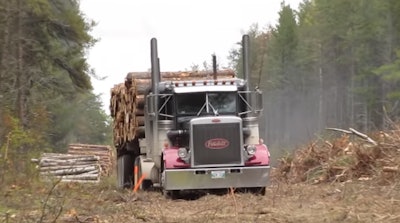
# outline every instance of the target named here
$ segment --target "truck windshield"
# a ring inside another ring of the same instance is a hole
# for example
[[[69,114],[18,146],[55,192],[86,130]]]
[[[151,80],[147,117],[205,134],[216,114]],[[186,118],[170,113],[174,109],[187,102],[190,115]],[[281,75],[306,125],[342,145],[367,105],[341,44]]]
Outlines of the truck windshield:
[[[178,114],[183,115],[187,114],[188,115],[192,115],[197,114],[197,115],[209,113],[217,114],[226,113],[236,113],[236,105],[237,97],[235,92],[214,92],[206,93],[202,92],[202,93],[179,94],[178,93],[176,97],[177,101],[177,110]]]
[[[199,112],[206,101],[206,94],[204,93],[192,93],[188,94],[181,94],[177,95],[177,110],[178,114],[195,114]]]
[[[222,93],[208,93],[208,98],[210,106],[219,113],[232,113],[236,112],[236,94],[233,92],[224,92]]]

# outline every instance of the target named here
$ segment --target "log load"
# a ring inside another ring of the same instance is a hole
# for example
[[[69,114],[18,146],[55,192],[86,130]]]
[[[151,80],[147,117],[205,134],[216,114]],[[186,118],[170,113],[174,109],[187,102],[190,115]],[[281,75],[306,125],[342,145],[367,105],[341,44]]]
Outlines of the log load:
[[[40,158],[36,160],[31,160],[37,163],[40,171],[40,176],[46,179],[51,178],[60,179],[61,182],[77,182],[92,183],[96,183],[100,181],[100,172],[101,168],[99,162],[100,159],[99,156],[91,155],[75,155],[71,154],[49,153],[43,153]]]
[[[214,74],[210,71],[180,71],[178,72],[161,72],[161,81],[185,81],[200,80],[204,80],[213,79]],[[130,81],[134,80],[136,84],[137,95],[144,95],[150,90],[151,84],[151,73],[147,72],[131,72],[126,75],[126,80]],[[218,79],[227,79],[234,78],[235,74],[233,70],[226,69],[228,70],[222,70],[218,71],[217,76]]]
[[[77,155],[94,155],[99,157],[99,162],[101,169],[101,175],[105,176],[109,176],[112,172],[113,162],[113,155],[111,147],[106,145],[102,145],[80,144],[70,144],[68,150],[68,154]]]
[[[113,119],[113,137],[115,145],[120,145],[123,143],[134,139],[135,137],[137,125],[136,120],[136,110],[137,104],[136,87],[136,83],[134,79],[130,79],[132,80],[127,80],[123,83],[118,84],[114,86],[111,90],[110,112]]]
[[[144,110],[145,96],[151,89],[151,72],[131,72],[127,74],[124,83],[117,84],[111,89],[110,112],[113,119],[113,136],[115,147],[120,148],[125,143],[144,136],[144,125],[145,121],[144,116]],[[181,81],[204,80],[212,80],[215,74],[211,71],[186,71],[178,72],[161,72],[161,81]],[[235,72],[232,70],[226,69],[228,70],[219,70],[216,75],[218,79],[228,79],[235,78]]]

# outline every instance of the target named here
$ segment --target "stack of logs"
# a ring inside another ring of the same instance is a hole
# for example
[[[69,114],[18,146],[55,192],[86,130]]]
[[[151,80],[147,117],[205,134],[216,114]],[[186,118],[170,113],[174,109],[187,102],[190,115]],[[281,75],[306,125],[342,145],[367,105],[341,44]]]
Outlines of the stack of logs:
[[[125,82],[114,86],[111,90],[110,113],[113,118],[113,133],[114,145],[120,145],[124,142],[130,141],[135,139],[137,129],[139,125],[137,116],[144,118],[143,113],[144,97],[139,98],[137,94],[136,83],[135,79],[126,79]],[[135,113],[138,109],[138,114]]]
[[[74,155],[70,154],[48,153],[44,153],[39,160],[34,160],[32,161],[37,162],[40,170],[40,175],[45,178],[54,178],[59,179],[63,182],[91,182],[95,183],[99,182],[100,178],[100,172],[99,157],[94,155]]]
[[[114,121],[113,128],[114,143],[118,149],[125,142],[131,141],[140,135],[144,135],[144,107],[145,95],[151,91],[151,72],[132,72],[127,75],[124,83],[117,84],[111,89],[110,112]],[[235,78],[235,72],[232,70],[220,70],[215,74],[211,71],[174,72],[161,72],[161,81],[183,81],[206,80],[212,80],[215,75],[219,79],[230,79]]]
[[[102,145],[80,144],[70,144],[68,150],[68,154],[79,155],[94,155],[99,157],[99,162],[101,169],[101,175],[105,176],[109,176],[111,174],[112,170],[112,159],[113,161],[112,151],[111,147],[106,145]]]

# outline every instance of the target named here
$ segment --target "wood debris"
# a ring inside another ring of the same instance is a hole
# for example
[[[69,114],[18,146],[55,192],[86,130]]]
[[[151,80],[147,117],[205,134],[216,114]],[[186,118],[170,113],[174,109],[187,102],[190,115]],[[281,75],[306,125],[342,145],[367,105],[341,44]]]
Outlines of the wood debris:
[[[348,130],[329,128],[331,130],[337,131],[343,134],[339,137],[330,141],[326,140],[316,141],[295,151],[280,159],[277,167],[273,172],[273,178],[278,181],[284,181],[292,183],[306,182],[313,183],[333,182],[337,181],[341,182],[355,180],[371,179],[380,184],[388,184],[400,177],[400,171],[399,167],[400,159],[400,131],[393,131],[373,133],[369,136],[352,128]]]

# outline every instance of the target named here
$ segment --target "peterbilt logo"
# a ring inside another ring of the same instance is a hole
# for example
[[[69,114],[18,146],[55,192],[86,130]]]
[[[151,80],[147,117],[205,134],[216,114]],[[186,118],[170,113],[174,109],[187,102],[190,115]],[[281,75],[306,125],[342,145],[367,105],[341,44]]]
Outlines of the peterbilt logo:
[[[211,149],[223,149],[229,146],[229,144],[230,144],[228,140],[223,138],[212,138],[214,139],[210,139],[205,142],[205,147]]]

